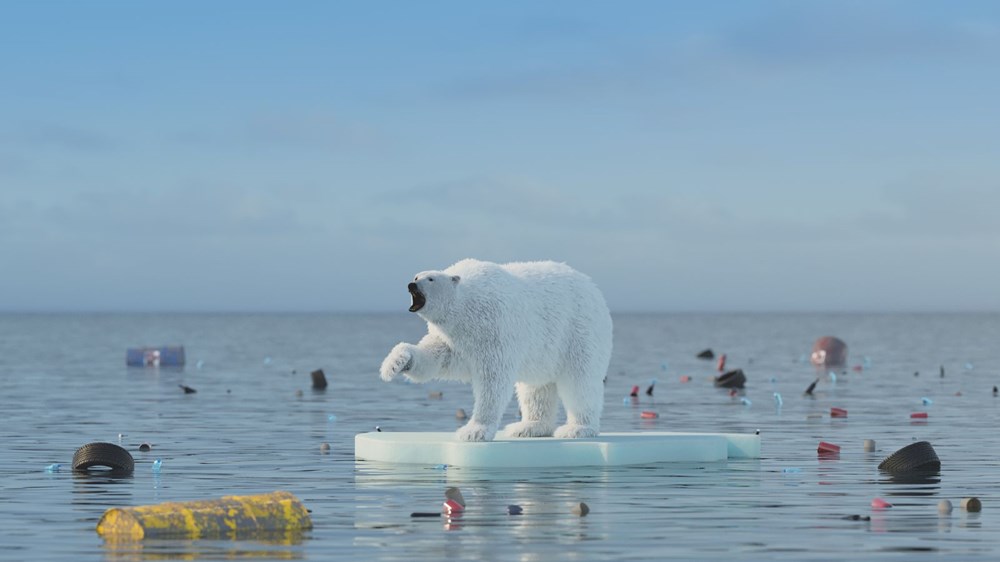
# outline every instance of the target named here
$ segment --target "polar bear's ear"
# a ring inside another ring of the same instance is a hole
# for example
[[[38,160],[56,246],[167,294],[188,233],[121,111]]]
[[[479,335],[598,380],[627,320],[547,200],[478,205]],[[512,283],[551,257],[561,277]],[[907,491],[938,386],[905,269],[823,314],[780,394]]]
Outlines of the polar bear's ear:
[[[453,275],[452,277],[451,275],[451,279],[453,283],[454,284],[458,284],[461,278],[457,275]]]

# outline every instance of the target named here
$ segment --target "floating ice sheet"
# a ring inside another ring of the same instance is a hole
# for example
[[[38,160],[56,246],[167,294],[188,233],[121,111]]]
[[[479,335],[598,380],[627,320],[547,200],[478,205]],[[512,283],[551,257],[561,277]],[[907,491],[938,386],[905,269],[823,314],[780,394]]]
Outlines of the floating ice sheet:
[[[595,438],[582,439],[530,438],[513,438],[499,437],[491,442],[460,442],[453,432],[370,432],[355,435],[355,459],[384,462],[478,468],[564,467],[589,466],[616,466],[668,462],[717,462],[732,459],[760,457],[760,436],[753,434],[680,433],[672,432],[604,433]]]

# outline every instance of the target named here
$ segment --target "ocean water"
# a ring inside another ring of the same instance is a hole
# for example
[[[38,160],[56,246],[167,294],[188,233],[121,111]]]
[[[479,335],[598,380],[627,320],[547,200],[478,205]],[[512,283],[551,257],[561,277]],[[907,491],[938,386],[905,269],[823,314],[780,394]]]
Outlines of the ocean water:
[[[458,384],[385,384],[376,375],[381,359],[397,341],[415,342],[426,329],[415,315],[81,314],[73,315],[0,315],[0,560],[294,559],[435,560],[691,560],[996,559],[1000,554],[1000,400],[991,390],[1000,383],[1000,315],[726,314],[615,314],[615,350],[607,381],[604,431],[762,432],[762,459],[702,465],[661,464],[623,468],[493,471],[372,464],[353,460],[353,436],[380,426],[387,431],[449,431],[458,427],[455,409],[471,410],[471,388]],[[148,540],[136,543],[106,543],[94,530],[105,509],[280,490],[294,492],[312,512],[313,530],[300,535],[239,540]],[[137,460],[131,478],[73,474],[68,468],[75,449],[91,441],[119,441]],[[930,440],[942,461],[940,476],[918,481],[897,481],[875,469],[882,458],[915,440]],[[185,369],[125,368],[127,346],[184,344],[189,358]],[[851,368],[832,377],[803,362],[815,338],[835,334],[849,344]],[[743,368],[749,380],[744,396],[733,396],[711,384],[717,363],[694,358],[705,347],[727,355],[727,366]],[[439,510],[448,486],[460,486],[469,506],[461,519],[412,519],[410,512]],[[310,389],[310,370],[323,368],[331,385],[324,393]],[[819,440],[842,445],[840,457],[822,458],[815,452]],[[982,499],[983,512],[966,513],[957,504],[969,495]],[[633,384],[645,390],[655,378],[654,396],[626,399]],[[592,511],[583,519],[570,513],[571,504],[584,500]],[[951,499],[956,511],[940,516],[936,504]],[[877,496],[895,505],[880,511],[870,506]],[[849,410],[848,418],[830,418],[831,406]],[[523,516],[506,515],[508,504],[523,506]],[[863,452],[864,439],[875,439],[877,452]],[[640,419],[642,409],[659,412],[658,420]],[[512,401],[504,423],[515,421],[516,404]],[[911,412],[928,412],[927,420],[913,422]],[[159,474],[150,469],[154,459],[163,460]],[[137,451],[143,441],[153,445],[148,454]],[[62,463],[62,471],[45,472],[51,463]],[[802,393],[818,377],[813,396]],[[197,389],[185,395],[180,384]]]

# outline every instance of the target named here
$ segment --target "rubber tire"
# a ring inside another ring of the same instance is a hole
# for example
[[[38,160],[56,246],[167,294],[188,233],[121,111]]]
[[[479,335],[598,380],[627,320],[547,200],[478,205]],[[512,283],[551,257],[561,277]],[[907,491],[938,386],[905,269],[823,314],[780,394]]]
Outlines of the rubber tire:
[[[737,370],[730,371],[716,378],[714,385],[720,388],[736,388],[741,389],[745,387],[746,377],[741,369],[735,369]]]
[[[901,473],[917,471],[939,471],[941,466],[940,460],[931,444],[926,441],[919,441],[906,446],[900,449],[886,458],[878,465],[878,469],[893,473]]]
[[[100,442],[94,442],[82,446],[74,453],[72,467],[74,471],[86,471],[95,466],[104,466],[110,468],[113,475],[131,475],[134,470],[134,460],[131,454],[125,449],[115,444]]]

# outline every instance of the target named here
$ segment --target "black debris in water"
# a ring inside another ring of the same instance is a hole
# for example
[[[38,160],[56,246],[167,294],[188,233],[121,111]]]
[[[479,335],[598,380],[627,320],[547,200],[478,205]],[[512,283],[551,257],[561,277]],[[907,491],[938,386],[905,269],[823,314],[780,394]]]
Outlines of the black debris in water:
[[[185,394],[192,394],[197,392],[195,389],[190,387],[186,385],[180,384],[179,387],[183,389]]]
[[[312,388],[318,390],[323,390],[327,388],[328,384],[324,373],[322,369],[318,369],[311,372],[312,384]]]
[[[708,360],[714,359],[715,356],[713,351],[710,349],[706,349],[697,354],[697,358],[701,359]]]
[[[727,372],[716,378],[714,383],[716,387],[725,388],[736,388],[741,389],[745,387],[746,379],[744,372],[740,369],[735,369],[735,370]]]
[[[804,393],[804,394],[808,395],[812,395],[817,383],[819,379],[816,379],[808,386]]]
[[[653,394],[655,383],[651,383],[647,389],[645,393],[649,396],[653,396]]]

